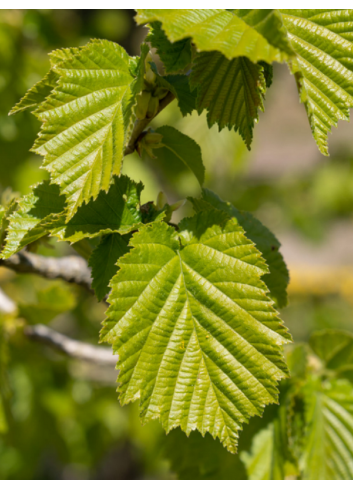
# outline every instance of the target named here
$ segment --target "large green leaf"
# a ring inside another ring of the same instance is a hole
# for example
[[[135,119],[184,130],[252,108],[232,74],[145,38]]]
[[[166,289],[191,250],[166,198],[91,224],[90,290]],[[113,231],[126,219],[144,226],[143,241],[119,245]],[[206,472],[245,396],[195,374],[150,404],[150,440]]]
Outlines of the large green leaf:
[[[243,212],[236,209],[232,204],[222,201],[218,196],[208,189],[202,189],[202,198],[198,199],[190,198],[196,211],[214,208],[224,212],[233,217],[237,218],[238,222],[244,229],[248,238],[254,242],[257,248],[263,255],[269,268],[269,274],[264,275],[263,280],[269,288],[271,298],[273,299],[278,307],[284,307],[287,303],[287,287],[289,280],[289,273],[282,256],[279,251],[280,243],[270,230],[248,212]]]
[[[49,181],[44,181],[33,189],[31,193],[21,199],[19,203],[19,209],[9,217],[9,225],[7,229],[6,244],[1,255],[2,258],[8,258],[25,246],[48,234],[43,225],[48,219],[63,212],[65,205],[65,197],[60,195],[60,188],[56,185],[50,185]]]
[[[261,276],[268,271],[265,262],[236,220],[218,211],[206,211],[180,222],[180,233],[165,223],[156,223],[144,227],[131,238],[132,251],[117,262],[120,269],[111,282],[112,291],[108,300],[110,304],[101,334],[102,340],[110,342],[118,355],[120,401],[123,405],[139,398],[141,403],[141,416],[144,422],[158,417],[167,432],[179,425],[187,434],[196,429],[204,434],[209,431],[214,437],[218,437],[231,453],[236,451],[238,429],[252,416],[261,414],[265,405],[277,401],[278,394],[276,384],[287,372],[282,353],[282,345],[290,340],[290,336],[273,308]]]
[[[106,41],[94,41],[69,58],[63,60],[53,71],[60,77],[55,88],[43,104],[37,116],[43,122],[41,132],[33,148],[35,152],[44,156],[43,167],[50,172],[52,183],[58,184],[67,197],[68,207],[67,219],[70,219],[81,205],[98,196],[100,190],[108,191],[112,176],[120,172],[124,150],[131,126],[132,116],[132,107],[135,102],[135,94],[141,90],[141,77],[135,78],[131,72],[136,70],[136,62],[131,60],[123,48],[115,43]]]
[[[313,9],[309,10],[293,9],[289,10],[280,10],[293,48],[297,56],[291,63],[292,71],[296,77],[301,100],[305,105],[313,135],[321,152],[328,155],[327,135],[331,130],[331,126],[337,126],[338,120],[349,120],[349,112],[353,105],[353,9],[341,10],[331,10]]]
[[[207,119],[209,127],[217,122],[220,130],[225,128],[238,130],[249,149],[252,141],[254,122],[257,122],[259,108],[263,111],[263,95],[266,89],[266,81],[263,73],[264,69],[260,64],[255,64],[245,57],[238,57],[229,61],[223,54],[214,51],[197,55],[194,61],[190,81],[192,88],[197,88],[197,96],[196,107],[200,114],[205,108],[207,112]]]
[[[100,301],[109,293],[109,282],[116,273],[118,269],[117,263],[118,259],[129,251],[128,244],[131,235],[108,234],[108,235],[103,236],[100,242],[90,257],[89,264],[92,270],[92,285],[97,297]]]
[[[178,165],[182,164],[189,168],[193,172],[201,186],[202,186],[204,179],[205,169],[203,164],[200,146],[191,138],[170,126],[164,126],[157,129],[155,131],[163,136],[162,143],[163,147],[155,149],[154,152],[156,156],[161,155],[164,161],[169,161],[173,164]]]
[[[263,61],[270,63],[274,61],[282,61],[290,58],[292,51],[278,11],[274,9],[263,9],[231,11],[223,9],[137,9],[137,22],[141,24],[155,22],[160,22],[165,33],[170,41],[174,43],[183,39],[191,38],[198,51],[218,51],[225,55],[229,60],[239,56],[247,56],[252,62]]]
[[[304,452],[301,462],[304,478],[311,480],[353,480],[353,385],[345,380],[327,381],[323,383],[314,380],[306,386],[306,401],[307,407],[306,418],[307,430],[305,438]]]

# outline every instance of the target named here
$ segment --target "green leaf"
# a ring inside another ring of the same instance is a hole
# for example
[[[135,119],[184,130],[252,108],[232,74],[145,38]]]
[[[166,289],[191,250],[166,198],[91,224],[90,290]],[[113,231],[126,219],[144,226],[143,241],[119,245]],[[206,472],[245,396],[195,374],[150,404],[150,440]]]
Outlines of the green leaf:
[[[8,114],[11,115],[21,112],[28,109],[34,110],[48,97],[58,81],[59,77],[53,70],[50,70],[41,81],[37,82],[13,108]]]
[[[7,258],[29,244],[46,235],[54,236],[61,241],[68,241],[72,243],[76,243],[86,238],[93,238],[113,233],[126,234],[135,229],[142,223],[164,217],[155,213],[151,213],[145,216],[140,207],[140,197],[143,187],[142,183],[135,183],[123,174],[121,177],[114,177],[113,182],[108,192],[101,191],[96,200],[92,200],[87,204],[81,206],[71,220],[66,223],[65,198],[59,194],[60,190],[57,185],[51,185],[46,181],[34,188],[32,193],[22,199],[19,204],[20,210],[11,215],[5,247],[1,256]]]
[[[249,480],[283,480],[288,477],[292,478],[299,475],[299,470],[295,459],[291,451],[289,436],[290,430],[289,417],[292,401],[292,397],[290,389],[288,389],[288,383],[284,384],[282,382],[279,406],[274,407],[271,420],[266,427],[257,432],[253,438],[251,448],[249,452],[241,451],[240,457],[246,468]]]
[[[138,14],[136,18],[138,24],[161,22],[163,29],[169,40],[173,43],[184,39],[191,38],[198,51],[219,51],[230,60],[240,56],[247,56],[252,62],[263,61],[270,63],[274,61],[280,62],[290,58],[292,51],[278,10],[268,9],[230,11],[223,9],[137,9]]]
[[[287,286],[289,282],[289,274],[281,253],[279,252],[280,244],[277,239],[269,229],[265,227],[262,223],[249,213],[237,210],[232,204],[222,201],[218,196],[208,189],[203,189],[201,199],[189,198],[193,205],[196,211],[214,208],[226,213],[230,216],[235,217],[244,229],[248,238],[255,243],[256,247],[262,254],[269,268],[269,273],[264,276],[262,280],[264,281],[269,289],[271,297],[279,308],[284,307],[287,303]]]
[[[268,269],[263,259],[252,243],[247,239],[237,221],[218,211],[207,211],[182,221],[179,226],[180,232],[165,223],[154,223],[139,230],[130,241],[131,251],[117,262],[120,269],[111,282],[112,291],[108,300],[110,304],[101,334],[102,340],[110,342],[119,356],[119,392],[122,405],[140,398],[141,416],[143,421],[159,418],[166,431],[179,426],[188,434],[197,429],[203,434],[210,432],[214,438],[218,437],[229,451],[235,453],[239,428],[252,416],[261,414],[266,404],[276,402],[278,397],[277,382],[286,375],[287,370],[282,355],[282,345],[290,341],[290,336],[272,306],[272,301],[266,296],[267,288],[260,278]]]
[[[193,172],[201,186],[202,186],[204,179],[205,169],[203,164],[200,146],[192,139],[171,126],[164,126],[157,129],[155,131],[163,136],[162,143],[163,147],[155,149],[154,151],[157,157],[159,156],[176,165],[181,163],[189,168]]]
[[[196,100],[197,90],[191,90],[189,82],[189,77],[185,75],[169,75],[165,77],[168,82],[174,89],[178,100],[178,105],[182,114],[184,117],[188,114],[192,114],[192,111],[196,109]]]
[[[2,196],[3,205],[0,206],[0,251],[2,250],[8,230],[10,216],[14,213],[18,206],[18,194],[14,192],[10,191],[4,198],[4,193]],[[0,255],[1,258],[1,252]]]
[[[140,196],[143,189],[143,183],[136,183],[126,176],[122,175],[119,177],[114,177],[113,182],[108,192],[101,191],[96,199],[91,201],[79,208],[74,216],[65,224],[66,218],[65,214],[61,214],[47,223],[46,228],[49,233],[62,241],[68,241],[75,243],[85,238],[93,238],[113,233],[126,234],[137,228],[144,220],[144,216],[140,208]]]
[[[5,259],[17,252],[25,246],[48,234],[43,225],[46,220],[51,218],[55,215],[63,212],[65,205],[65,197],[60,195],[60,188],[56,185],[51,185],[48,181],[44,181],[33,189],[31,193],[21,199],[19,203],[19,209],[9,217],[9,225],[7,230],[6,243],[1,255],[1,258]]]
[[[240,456],[246,467],[249,479],[254,480],[283,480],[284,476],[283,472],[284,466],[284,462],[281,451],[281,447],[276,445],[275,440],[275,432],[274,423],[270,423],[266,428],[262,430],[254,436],[251,452],[242,452]]]
[[[326,330],[314,332],[310,338],[309,343],[314,352],[325,364],[326,368],[336,370],[350,366],[353,367],[353,334],[345,331],[333,330]]]
[[[308,361],[308,349],[307,344],[296,343],[289,345],[285,348],[285,356],[289,371],[292,379],[305,379],[307,375]]]
[[[278,9],[235,9],[231,11],[244,21],[248,26],[252,27],[267,40],[270,44],[279,48],[284,53],[292,55],[293,51],[289,42],[286,30],[283,25],[283,21]]]
[[[288,31],[289,38],[297,57],[291,62],[291,69],[296,78],[301,100],[305,105],[313,135],[320,150],[324,155],[328,155],[327,135],[331,130],[331,126],[336,127],[339,120],[349,120],[349,112],[353,105],[353,9],[331,10],[314,9],[310,10],[281,10],[284,23]]]
[[[108,234],[110,235],[103,236],[99,244],[92,254],[89,261],[89,265],[92,269],[92,287],[94,290],[99,301],[103,300],[109,291],[109,283],[118,270],[117,260],[129,251],[128,243],[131,236],[129,235],[121,236],[118,234]]]
[[[43,167],[50,172],[52,183],[58,184],[68,203],[67,221],[74,215],[78,207],[92,198],[96,198],[101,190],[107,191],[110,185],[112,176],[120,173],[124,149],[130,132],[132,119],[132,107],[135,102],[135,95],[140,89],[140,79],[133,76],[130,69],[134,64],[123,48],[115,43],[106,41],[93,41],[71,57],[63,60],[54,70],[60,77],[54,90],[43,105],[37,116],[42,123],[41,133],[35,143],[33,150],[44,157]]]
[[[305,438],[304,453],[301,462],[304,479],[315,480],[353,480],[353,385],[345,380],[339,380],[323,383],[313,380],[306,388],[306,418],[307,430]]]
[[[28,90],[24,97],[20,101],[10,112],[9,116],[25,110],[30,109],[32,111],[36,110],[40,113],[40,106],[50,94],[55,87],[59,79],[59,75],[54,70],[55,67],[59,67],[62,62],[69,59],[73,56],[78,54],[81,48],[67,48],[65,49],[57,50],[50,53],[51,66],[52,68],[41,81],[37,82],[32,88]]]
[[[263,66],[252,63],[247,57],[239,57],[230,61],[221,53],[220,52],[201,53],[196,56],[193,65],[190,82],[192,88],[197,88],[197,95],[196,108],[200,114],[206,108],[209,128],[217,122],[220,130],[226,127],[239,131],[249,149],[252,140],[254,123],[258,118],[258,109],[263,110],[263,95],[266,89]]]
[[[186,39],[173,43],[170,42],[161,27],[161,22],[153,22],[150,27],[150,31],[145,41],[152,43],[151,44],[156,50],[164,66],[166,73],[176,73],[185,70],[191,63],[191,44],[190,39]]]

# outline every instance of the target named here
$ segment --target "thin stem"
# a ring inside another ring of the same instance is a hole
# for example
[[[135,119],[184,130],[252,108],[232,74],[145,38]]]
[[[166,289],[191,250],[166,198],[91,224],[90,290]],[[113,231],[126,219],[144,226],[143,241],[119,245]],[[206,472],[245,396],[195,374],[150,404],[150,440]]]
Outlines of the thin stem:
[[[133,130],[129,141],[125,149],[124,154],[125,156],[131,154],[135,151],[138,139],[141,134],[155,117],[167,106],[176,98],[170,91],[165,98],[160,101],[159,107],[156,115],[152,118],[146,118],[141,120],[137,119],[135,122]]]

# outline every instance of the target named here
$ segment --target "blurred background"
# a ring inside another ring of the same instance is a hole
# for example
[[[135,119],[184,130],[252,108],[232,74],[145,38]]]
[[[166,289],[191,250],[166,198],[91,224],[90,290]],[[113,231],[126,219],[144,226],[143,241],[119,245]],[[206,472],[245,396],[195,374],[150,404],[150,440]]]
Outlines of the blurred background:
[[[326,328],[353,329],[353,124],[342,122],[329,138],[330,158],[321,156],[312,137],[304,106],[300,105],[295,83],[286,66],[276,65],[273,84],[266,97],[265,113],[260,114],[260,123],[255,129],[252,151],[248,152],[240,137],[227,129],[219,133],[216,125],[209,131],[204,115],[182,118],[174,102],[153,121],[154,128],[169,123],[200,143],[206,168],[206,186],[239,208],[253,213],[273,231],[282,243],[282,251],[290,272],[289,305],[281,314],[296,341],[306,341],[312,331]],[[71,337],[96,344],[105,306],[80,289],[58,282],[49,282],[34,276],[17,276],[0,267],[0,286],[18,305],[19,317],[0,316],[0,479],[108,479],[173,478],[175,468],[166,457],[166,437],[157,422],[141,426],[137,404],[120,408],[115,391],[116,372],[69,360],[46,347],[32,343],[19,333],[22,324],[44,323]],[[148,31],[134,24],[134,10],[5,10],[0,10],[0,191],[5,201],[10,188],[22,195],[47,175],[40,169],[41,159],[29,151],[39,129],[39,122],[28,112],[9,118],[7,114],[13,106],[50,68],[47,53],[57,48],[85,45],[91,38],[105,38],[119,43],[132,55],[138,55],[140,44]],[[160,189],[165,192],[170,203],[199,192],[197,181],[187,170],[172,167],[164,160],[142,160],[135,154],[126,158],[124,172],[145,184],[143,201],[155,200]],[[49,247],[40,246],[40,253],[58,256],[74,252],[68,245],[49,242]],[[186,204],[174,217],[175,222],[192,211]]]

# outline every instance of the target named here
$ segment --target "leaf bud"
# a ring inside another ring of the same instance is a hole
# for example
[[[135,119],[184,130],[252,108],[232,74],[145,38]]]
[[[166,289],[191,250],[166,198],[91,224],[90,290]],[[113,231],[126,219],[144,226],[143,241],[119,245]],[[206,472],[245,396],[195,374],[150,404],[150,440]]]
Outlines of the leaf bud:
[[[148,118],[152,118],[157,114],[159,106],[159,101],[158,97],[151,96],[148,104],[147,115]]]
[[[137,95],[136,100],[135,113],[137,118],[141,120],[146,118],[148,110],[151,97],[151,92],[146,91],[142,91],[141,93]]]

